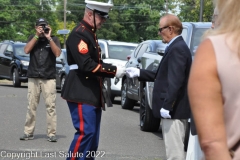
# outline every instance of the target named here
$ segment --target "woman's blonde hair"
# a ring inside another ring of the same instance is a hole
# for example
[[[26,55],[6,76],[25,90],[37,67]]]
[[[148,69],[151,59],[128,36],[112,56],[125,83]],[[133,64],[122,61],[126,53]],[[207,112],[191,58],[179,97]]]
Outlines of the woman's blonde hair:
[[[229,33],[233,36],[234,40],[235,43],[236,41],[236,46],[238,46],[238,52],[240,55],[240,0],[214,0],[216,7],[218,10],[218,17],[216,21],[216,22],[218,25],[215,29],[208,33],[208,35],[217,35],[222,34]]]
[[[223,33],[234,32],[239,35],[240,31],[240,1],[238,0],[215,0],[216,2],[216,7],[217,7],[219,12],[218,15],[217,22],[218,20],[219,25],[216,29],[216,33]]]

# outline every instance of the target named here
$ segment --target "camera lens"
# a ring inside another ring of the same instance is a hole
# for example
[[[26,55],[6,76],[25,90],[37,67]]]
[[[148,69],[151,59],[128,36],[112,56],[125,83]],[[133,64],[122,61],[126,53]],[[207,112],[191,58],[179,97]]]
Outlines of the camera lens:
[[[50,29],[45,26],[47,25],[41,25],[44,32],[44,33],[48,34]]]
[[[44,28],[44,33],[49,33],[49,28]]]

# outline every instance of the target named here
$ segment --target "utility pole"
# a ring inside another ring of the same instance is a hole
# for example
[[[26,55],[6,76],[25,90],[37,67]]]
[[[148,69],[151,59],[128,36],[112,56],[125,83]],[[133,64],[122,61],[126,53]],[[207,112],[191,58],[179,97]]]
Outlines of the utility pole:
[[[200,10],[199,21],[202,22],[203,20],[203,14],[204,4],[204,0],[201,0],[200,3]]]
[[[64,29],[66,29],[66,6],[67,0],[64,0]],[[64,48],[66,48],[66,35],[64,35]]]
[[[64,48],[66,48],[66,33],[67,35],[70,31],[71,30],[67,30],[66,27],[66,15],[67,11],[66,8],[67,0],[64,0],[64,29],[56,31],[58,32],[56,33],[64,36]]]

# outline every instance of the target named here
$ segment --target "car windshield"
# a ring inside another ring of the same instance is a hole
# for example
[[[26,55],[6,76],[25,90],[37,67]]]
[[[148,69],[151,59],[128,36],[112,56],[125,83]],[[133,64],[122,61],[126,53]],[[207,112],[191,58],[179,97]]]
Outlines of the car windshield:
[[[192,36],[191,42],[190,49],[193,55],[195,54],[195,51],[199,44],[200,44],[201,40],[202,37],[205,31],[209,29],[210,28],[195,28],[195,29]]]
[[[115,59],[126,60],[127,60],[127,56],[131,54],[136,47],[135,46],[131,46],[117,45],[109,45],[108,51],[109,53],[109,58]]]
[[[15,45],[14,49],[15,47],[15,51],[16,55],[24,57],[29,57],[29,54],[26,54],[24,51],[25,44],[20,44],[22,45]]]
[[[181,34],[185,42],[187,42],[188,31],[187,28],[183,28],[183,29]]]

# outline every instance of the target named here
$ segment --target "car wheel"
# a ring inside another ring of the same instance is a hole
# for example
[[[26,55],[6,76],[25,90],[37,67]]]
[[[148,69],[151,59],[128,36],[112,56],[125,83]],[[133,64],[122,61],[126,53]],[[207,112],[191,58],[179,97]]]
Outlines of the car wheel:
[[[65,82],[65,78],[66,78],[64,74],[61,79],[60,88],[61,91],[63,87]]]
[[[121,91],[121,103],[122,109],[127,109],[131,110],[133,109],[136,102],[137,101],[128,98],[127,95],[127,79],[125,79],[122,86]]]
[[[12,74],[13,82],[13,86],[16,87],[20,87],[21,85],[20,79],[19,78],[19,74],[16,68],[15,67]]]
[[[107,91],[108,95],[109,96],[112,103],[114,102],[114,100],[115,96],[113,94],[112,96],[111,90],[111,86],[110,79],[108,78],[104,78],[104,79],[103,83]]]
[[[160,123],[160,118],[155,118],[153,115],[151,108],[149,106],[147,96],[147,92],[145,86],[142,91],[142,96],[140,102],[140,108],[139,112],[140,118],[140,127],[142,131],[146,131],[153,132],[158,131]]]

